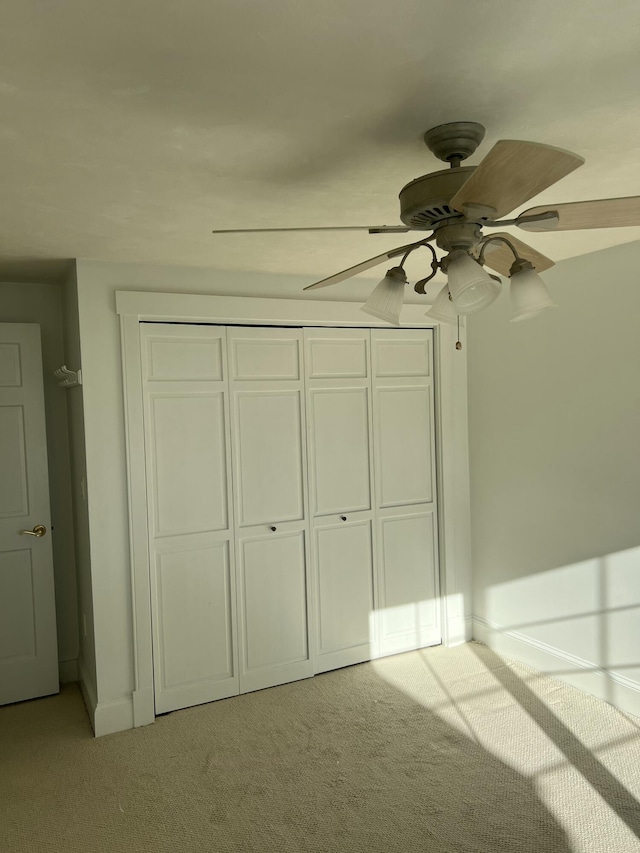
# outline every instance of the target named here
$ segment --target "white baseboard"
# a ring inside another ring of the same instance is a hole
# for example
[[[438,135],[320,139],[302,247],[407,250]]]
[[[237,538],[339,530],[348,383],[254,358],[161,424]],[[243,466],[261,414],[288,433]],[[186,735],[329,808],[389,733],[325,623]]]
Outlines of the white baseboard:
[[[134,727],[133,706],[131,696],[127,696],[109,702],[99,703],[96,707],[94,717],[94,732],[96,737],[130,729]]]
[[[598,698],[624,711],[640,717],[640,683],[626,677],[616,672],[608,671],[591,662],[577,657],[518,632],[510,631],[481,617],[473,616],[473,638],[483,643],[498,653],[527,665]]]
[[[133,704],[131,695],[107,702],[97,702],[95,686],[81,658],[78,662],[79,682],[83,698],[95,736],[98,737],[129,729],[134,727]]]
[[[59,680],[61,684],[76,682],[79,680],[78,669],[78,662],[76,658],[71,660],[59,661]]]

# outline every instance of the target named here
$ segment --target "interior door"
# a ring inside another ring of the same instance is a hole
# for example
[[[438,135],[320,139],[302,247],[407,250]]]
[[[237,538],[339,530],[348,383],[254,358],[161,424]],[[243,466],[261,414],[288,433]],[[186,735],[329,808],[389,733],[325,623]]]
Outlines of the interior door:
[[[32,324],[0,324],[0,705],[59,692],[52,547],[51,543],[49,493],[40,332],[39,326]]]
[[[373,367],[376,510],[378,529],[378,607],[380,654],[390,654],[440,643],[441,639],[438,581],[437,505],[436,501],[432,331],[428,330],[377,330],[372,330],[372,363]]]
[[[239,691],[236,639],[236,605],[230,463],[230,447],[225,328],[213,326],[143,324],[141,328],[148,506],[148,520],[153,623],[154,678],[156,714],[235,695]]]
[[[240,691],[245,692],[310,676],[313,672],[309,646],[308,581],[308,516],[307,512],[301,329],[235,327],[228,329],[235,506],[237,569]]]
[[[376,619],[374,615],[375,583],[374,563],[373,460],[371,425],[370,333],[368,329],[304,329],[306,382],[312,557],[315,615],[315,671],[319,672],[368,660],[377,655]]]

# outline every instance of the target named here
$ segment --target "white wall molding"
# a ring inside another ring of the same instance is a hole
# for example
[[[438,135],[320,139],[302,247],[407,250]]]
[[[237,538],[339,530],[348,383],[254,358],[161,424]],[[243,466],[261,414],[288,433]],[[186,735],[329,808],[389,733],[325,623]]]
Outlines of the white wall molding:
[[[620,673],[603,668],[594,663],[563,651],[519,632],[506,629],[495,623],[475,615],[473,619],[473,638],[483,643],[495,652],[514,659],[609,703],[628,713],[640,716],[640,683],[628,678]]]
[[[115,291],[116,311],[120,316],[129,502],[129,519],[135,670],[133,700],[125,710],[122,699],[104,705],[104,721],[96,710],[96,734],[119,730],[130,716],[130,726],[139,726],[154,722],[153,674],[148,543],[146,534],[147,514],[139,323],[143,321],[164,322],[206,322],[225,325],[323,326],[388,328],[388,324],[363,315],[359,303],[127,291]],[[455,349],[455,330],[450,326],[434,324],[425,317],[423,305],[404,305],[402,328],[433,328],[436,359],[436,431],[440,525],[440,584],[443,613],[443,642],[447,645],[456,645],[470,639],[471,601],[468,444],[466,415],[467,407],[466,356]]]
[[[103,703],[98,703],[95,709],[94,718],[94,732],[96,737],[123,731],[134,727],[133,704],[131,697],[123,697],[119,699]]]
[[[128,695],[115,700],[101,703],[97,700],[95,690],[82,659],[78,660],[79,682],[83,698],[95,736],[98,737],[129,729],[134,727],[134,711],[133,698]]]

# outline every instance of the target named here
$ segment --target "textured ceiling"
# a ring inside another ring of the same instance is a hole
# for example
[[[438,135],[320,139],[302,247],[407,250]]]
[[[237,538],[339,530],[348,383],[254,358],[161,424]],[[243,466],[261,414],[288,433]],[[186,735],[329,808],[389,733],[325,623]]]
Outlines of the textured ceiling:
[[[442,166],[424,147],[421,134],[432,125],[460,119],[479,121],[487,127],[485,142],[470,162],[475,164],[498,138],[518,138],[550,143],[583,154],[586,165],[534,200],[539,203],[640,194],[640,4],[633,0],[339,0],[111,0],[4,0],[0,41],[0,168],[3,176],[0,215],[0,278],[43,280],[57,275],[65,258],[82,257],[324,276],[406,240],[402,235],[318,234],[212,236],[211,228],[398,223],[398,190],[411,179]],[[557,260],[640,238],[640,228],[521,236]]]

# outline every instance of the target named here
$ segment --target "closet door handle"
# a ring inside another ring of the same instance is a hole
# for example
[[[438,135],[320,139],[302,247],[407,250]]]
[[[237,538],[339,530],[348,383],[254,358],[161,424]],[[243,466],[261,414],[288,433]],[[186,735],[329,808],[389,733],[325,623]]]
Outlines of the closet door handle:
[[[342,521],[346,521],[347,520],[347,516],[343,515],[342,514],[341,519]]]
[[[277,530],[276,526],[272,526],[270,527],[271,531],[275,532]]]

